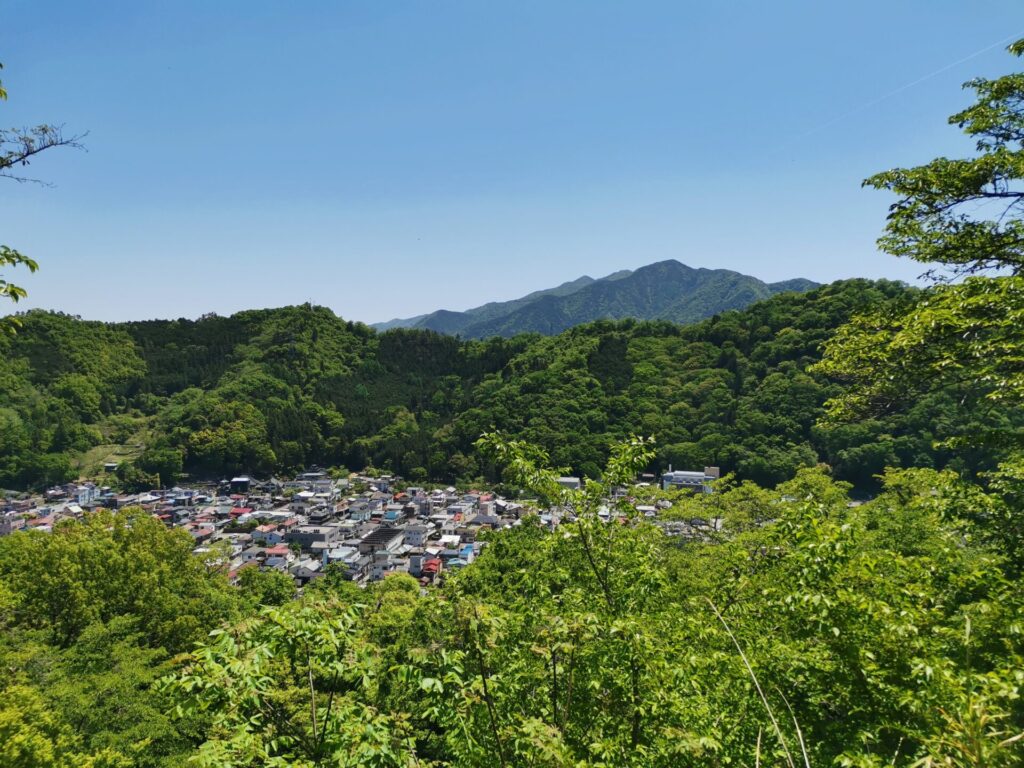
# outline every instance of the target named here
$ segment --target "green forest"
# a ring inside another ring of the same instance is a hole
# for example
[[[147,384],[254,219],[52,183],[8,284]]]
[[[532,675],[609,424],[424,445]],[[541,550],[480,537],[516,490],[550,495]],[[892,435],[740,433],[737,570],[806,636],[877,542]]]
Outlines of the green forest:
[[[850,279],[801,294],[789,293],[685,327],[664,322],[598,321],[550,337],[531,335],[468,342],[422,330],[376,331],[341,319],[325,307],[299,306],[190,320],[103,324],[38,310],[20,315],[20,332],[0,341],[0,488],[39,488],[99,471],[79,461],[96,446],[128,444],[135,452],[110,482],[129,488],[173,484],[184,473],[195,479],[219,479],[241,471],[265,476],[310,466],[386,469],[413,480],[498,482],[499,472],[473,450],[480,433],[494,429],[546,448],[554,463],[596,479],[612,445],[636,433],[655,438],[658,449],[649,469],[715,467],[769,487],[793,477],[799,468],[824,463],[859,493],[873,493],[884,467],[950,468],[968,477],[993,468],[1007,454],[1004,441],[983,441],[966,448],[961,438],[987,432],[1010,433],[1023,423],[1018,412],[991,403],[974,381],[957,381],[915,399],[911,406],[843,424],[821,424],[825,402],[849,390],[846,379],[818,369],[825,341],[857,312],[898,310],[920,292],[892,282]]]
[[[693,325],[626,321],[592,323],[560,334],[469,342],[418,330],[377,333],[312,305],[189,320],[107,324],[30,311],[0,343],[0,485],[26,489],[74,477],[80,456],[101,445],[137,445],[138,453],[116,479],[126,485],[235,472],[282,473],[308,464],[387,467],[410,478],[484,479],[568,512],[554,533],[535,516],[490,537],[479,559],[428,590],[401,573],[361,590],[329,573],[298,596],[274,574],[254,571],[233,588],[218,567],[193,555],[192,537],[138,510],[101,512],[0,538],[0,767],[72,768],[297,766],[635,768],[686,766],[1009,768],[1024,764],[1024,332],[1024,73],[968,83],[977,100],[950,120],[977,143],[974,156],[885,171],[865,183],[894,197],[879,245],[884,251],[943,270],[945,277],[920,288],[858,279],[788,294]],[[648,489],[612,501],[614,490],[669,462],[678,467],[718,464],[728,473],[710,494],[691,496]],[[654,500],[668,501],[667,519],[722,518],[722,528],[702,538],[671,537],[635,507]],[[581,489],[568,490],[556,480],[567,469],[587,476]]]

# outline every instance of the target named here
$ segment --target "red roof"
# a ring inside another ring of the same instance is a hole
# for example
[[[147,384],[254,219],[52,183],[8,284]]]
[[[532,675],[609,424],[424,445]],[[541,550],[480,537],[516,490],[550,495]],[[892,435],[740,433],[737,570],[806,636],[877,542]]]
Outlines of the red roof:
[[[252,513],[253,509],[249,507],[238,507],[232,509],[230,513],[230,517],[238,517],[244,514]]]

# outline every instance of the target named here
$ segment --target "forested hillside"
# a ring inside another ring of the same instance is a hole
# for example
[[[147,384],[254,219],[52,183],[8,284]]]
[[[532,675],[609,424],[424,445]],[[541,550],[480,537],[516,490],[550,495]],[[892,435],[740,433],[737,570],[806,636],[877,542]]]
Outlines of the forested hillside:
[[[950,467],[969,474],[994,466],[1000,445],[953,453],[937,444],[968,432],[1016,425],[1015,417],[978,399],[968,383],[927,394],[903,413],[832,428],[815,426],[825,400],[841,392],[841,385],[807,368],[820,359],[822,343],[856,311],[901,304],[915,292],[894,283],[853,280],[801,294],[789,293],[686,327],[665,322],[599,321],[550,337],[530,335],[465,342],[429,331],[395,330],[382,333],[339,318],[325,308],[306,306],[244,312],[232,316],[105,325],[41,311],[24,314],[18,335],[4,340],[0,372],[0,487],[39,487],[94,469],[80,461],[95,446],[129,444],[135,463],[120,470],[125,483],[171,482],[182,472],[213,479],[242,470],[263,475],[309,466],[386,467],[412,479],[496,479],[493,468],[480,460],[472,446],[480,433],[493,427],[545,447],[556,464],[595,477],[610,444],[631,434],[655,436],[659,446],[654,468],[719,466],[744,478],[771,485],[792,477],[798,468],[824,461],[861,491],[875,487],[875,476],[888,466]]]

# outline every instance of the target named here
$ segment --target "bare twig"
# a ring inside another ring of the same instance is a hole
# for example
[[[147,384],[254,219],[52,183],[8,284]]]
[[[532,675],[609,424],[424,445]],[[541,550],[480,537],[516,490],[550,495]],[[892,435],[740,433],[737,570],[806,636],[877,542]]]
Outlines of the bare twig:
[[[805,765],[805,768],[810,768],[810,764],[805,744],[799,724],[791,705],[782,691],[775,685],[775,689],[784,702],[792,718],[797,735]]]
[[[317,723],[316,712],[316,698],[313,675],[312,660],[311,656],[307,647],[307,662],[308,676],[310,695],[310,708],[314,743],[318,743]]]
[[[480,666],[482,687],[491,725],[492,731],[496,744],[500,764],[503,768],[506,764],[502,741],[500,735],[493,699],[490,693],[488,684],[489,674],[481,648],[479,629],[474,629],[475,638],[473,645]],[[479,614],[474,604],[473,609],[474,616],[479,626]]]
[[[770,719],[777,737],[786,756],[788,765],[792,768],[796,768],[792,755],[787,745],[780,726],[747,657],[740,644],[716,606],[710,599],[705,598],[707,602],[725,629],[737,650],[749,675],[752,680]]]
[[[12,173],[10,169],[16,166],[25,166],[30,164],[30,159],[44,151],[56,147],[69,147],[83,149],[81,141],[88,134],[86,133],[65,137],[62,132],[63,126],[42,125],[31,128],[0,130],[0,177],[24,183],[47,184],[40,180]]]

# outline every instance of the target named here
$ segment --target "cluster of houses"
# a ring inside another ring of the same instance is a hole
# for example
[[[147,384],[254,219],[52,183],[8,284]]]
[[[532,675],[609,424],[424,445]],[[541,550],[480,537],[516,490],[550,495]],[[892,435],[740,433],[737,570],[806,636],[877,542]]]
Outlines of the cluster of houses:
[[[93,509],[137,507],[153,514],[170,527],[182,528],[194,538],[196,554],[220,558],[233,580],[246,568],[275,569],[292,575],[300,587],[330,572],[360,584],[383,579],[390,573],[406,572],[426,585],[440,580],[445,572],[472,563],[483,545],[479,533],[517,524],[524,513],[523,506],[487,492],[457,492],[455,488],[393,487],[396,478],[359,476],[335,481],[322,472],[312,470],[289,481],[256,481],[240,476],[216,487],[176,488],[124,495],[88,482],[51,488],[42,496],[4,501],[0,519],[0,536],[23,528],[47,531],[61,518],[80,517]]]
[[[445,573],[469,565],[485,546],[480,533],[517,525],[528,510],[522,505],[487,492],[459,492],[454,488],[396,487],[396,478],[388,476],[335,479],[315,469],[290,480],[255,481],[244,475],[218,484],[125,494],[90,483],[75,483],[48,489],[44,495],[0,501],[0,536],[22,529],[49,531],[60,518],[78,518],[92,510],[140,507],[168,525],[186,530],[195,541],[195,552],[224,567],[235,581],[246,567],[290,573],[299,588],[328,574],[360,584],[381,580],[391,573],[408,573],[425,586],[443,579]],[[708,493],[718,469],[706,468],[704,473],[665,473],[661,485]],[[541,521],[554,529],[560,521],[560,510],[542,511]],[[558,481],[566,488],[579,488],[580,478],[565,477]],[[658,510],[652,506],[637,509],[654,518]]]

